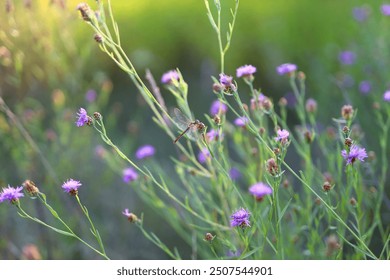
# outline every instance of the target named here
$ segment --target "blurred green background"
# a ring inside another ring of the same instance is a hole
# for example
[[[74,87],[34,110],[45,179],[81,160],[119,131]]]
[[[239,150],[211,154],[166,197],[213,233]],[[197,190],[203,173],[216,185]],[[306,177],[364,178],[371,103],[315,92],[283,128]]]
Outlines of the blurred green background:
[[[0,94],[42,150],[50,168],[43,166],[41,157],[31,148],[14,123],[2,113],[0,117],[0,139],[1,145],[0,172],[1,187],[19,185],[26,179],[34,180],[61,213],[75,226],[79,225],[75,203],[60,190],[60,183],[71,177],[82,181],[83,185],[80,195],[96,222],[111,257],[121,259],[160,259],[166,257],[137,230],[126,222],[120,212],[126,207],[137,213],[145,212],[145,227],[156,233],[169,247],[178,246],[187,259],[190,255],[189,247],[177,239],[174,232],[160,220],[157,214],[140,201],[129,186],[122,182],[120,170],[126,166],[117,157],[106,156],[98,136],[91,128],[78,129],[74,124],[76,111],[81,107],[100,112],[104,116],[111,138],[130,156],[138,146],[146,143],[159,147],[153,163],[169,167],[169,156],[174,150],[170,139],[163,134],[151,120],[151,114],[127,76],[99,48],[91,30],[81,19],[76,10],[77,1],[54,0],[24,1],[8,1],[0,7]],[[250,63],[258,68],[255,84],[276,102],[280,97],[288,95],[289,87],[287,81],[276,74],[275,67],[286,62],[295,63],[307,76],[308,95],[319,101],[319,117],[326,125],[331,124],[331,117],[338,117],[341,106],[350,101],[360,102],[363,111],[368,101],[379,100],[388,85],[385,78],[390,73],[380,65],[388,57],[384,32],[390,20],[379,13],[382,0],[361,1],[301,0],[293,1],[241,0],[232,43],[226,58],[225,73],[234,75],[237,67]],[[123,46],[142,77],[148,67],[158,82],[165,71],[178,67],[189,85],[189,101],[196,116],[208,113],[213,96],[210,77],[219,75],[219,58],[216,37],[209,23],[203,0],[143,0],[111,0],[121,33]],[[92,259],[98,257],[75,241],[49,231],[18,217],[15,208],[2,204],[0,208],[0,259],[13,259],[21,257],[23,247],[29,243],[37,244],[43,258],[66,259],[79,258]],[[358,90],[359,81],[373,78],[373,97],[363,101]],[[351,66],[341,65],[338,59],[339,51],[352,50],[357,53],[357,62]],[[355,21],[352,11],[355,6],[364,6],[369,12],[369,19],[364,22]],[[224,9],[223,20],[226,26],[229,19],[229,8],[234,6],[234,0],[221,0]],[[43,219],[50,219],[40,206],[26,202],[28,208]],[[86,92],[95,90],[98,98],[93,102],[86,101]],[[360,120],[362,126],[370,122],[368,115]],[[169,106],[174,100],[163,90]],[[374,57],[377,52],[385,52],[384,56]],[[83,232],[88,233],[88,227],[80,227]],[[87,1],[94,8],[94,1]],[[291,124],[295,120],[291,112]]]

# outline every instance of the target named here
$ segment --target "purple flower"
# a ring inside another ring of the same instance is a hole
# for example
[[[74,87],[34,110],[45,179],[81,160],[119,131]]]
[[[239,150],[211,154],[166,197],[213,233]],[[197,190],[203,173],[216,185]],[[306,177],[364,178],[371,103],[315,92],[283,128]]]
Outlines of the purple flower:
[[[356,21],[361,22],[365,21],[368,18],[370,11],[369,7],[365,6],[361,6],[363,7],[354,7],[352,11],[353,16]]]
[[[206,147],[204,148],[199,152],[198,157],[198,161],[202,164],[206,162],[207,158],[210,158],[210,153],[209,151]]]
[[[2,189],[2,191],[0,194],[0,203],[6,200],[7,200],[11,203],[17,202],[19,198],[24,196],[23,192],[23,187],[15,187],[17,188],[10,187],[8,184],[8,187]]]
[[[229,172],[230,177],[232,180],[236,180],[240,178],[241,177],[241,173],[240,172],[237,168],[234,167],[230,169]]]
[[[235,118],[234,123],[235,125],[241,127],[243,127],[247,125],[249,121],[248,120],[246,117],[240,117],[236,119]]]
[[[136,152],[136,158],[138,159],[142,159],[153,156],[155,153],[155,148],[153,146],[149,145],[146,145],[139,147],[137,151]]]
[[[223,103],[219,100],[215,100],[211,105],[210,109],[210,113],[213,117],[214,116],[220,113],[222,114],[226,113],[228,109],[227,105]]]
[[[276,69],[276,70],[279,75],[284,75],[293,72],[297,70],[297,66],[294,64],[288,63],[284,63],[286,64],[279,65]]]
[[[390,4],[383,4],[381,7],[381,11],[383,15],[388,16],[390,16]]]
[[[238,78],[248,76],[252,76],[256,71],[256,67],[255,67],[251,65],[245,65],[236,69],[236,75]]]
[[[77,127],[80,127],[88,123],[88,116],[86,110],[84,108],[80,108],[79,111],[79,113],[77,113],[78,117],[78,120],[76,122]]]
[[[282,130],[278,129],[280,130],[277,130],[277,135],[279,136],[275,137],[276,142],[277,141],[284,142],[288,140],[289,134],[289,132],[288,131],[283,129]]]
[[[356,59],[356,54],[354,52],[350,51],[343,51],[339,53],[339,60],[342,64],[349,65],[354,64],[354,63]]]
[[[91,103],[95,101],[96,99],[97,94],[95,90],[91,89],[87,91],[85,95],[85,98],[87,102]]]
[[[219,132],[221,131],[212,129],[208,132],[207,132],[206,136],[208,140],[208,141],[212,141],[217,140],[220,138],[223,138],[224,135]]]
[[[138,217],[134,214],[128,211],[130,210],[127,208],[122,212],[123,215],[127,217],[128,221],[132,222],[136,222],[138,219]]]
[[[246,209],[242,208],[230,215],[231,220],[230,221],[230,225],[233,227],[239,226],[243,228],[245,227],[249,227],[250,225],[249,218],[251,214],[246,210]]]
[[[219,80],[222,85],[226,87],[227,87],[227,88],[232,86],[233,79],[234,78],[223,73],[222,73],[218,75],[220,76],[220,79]]]
[[[310,98],[308,99],[307,100],[305,106],[306,111],[309,113],[313,113],[317,111],[317,103],[314,99]]]
[[[261,109],[263,107],[263,103],[266,99],[267,98],[264,94],[260,93],[259,92],[257,103],[255,99],[256,98],[251,98],[250,102],[251,104],[251,108],[252,110]]]
[[[64,182],[62,186],[62,190],[63,188],[64,192],[66,192],[72,195],[76,195],[78,191],[78,189],[82,184],[78,181],[72,179],[68,179],[68,181]]]
[[[343,150],[341,153],[342,157],[348,162],[345,164],[353,164],[356,160],[357,159],[362,162],[363,162],[366,157],[368,157],[366,152],[365,148],[360,148],[360,147],[356,145],[352,145],[350,148],[349,154],[346,150]]]
[[[272,193],[272,188],[266,184],[262,182],[258,182],[250,187],[248,192],[256,197],[256,200],[261,201],[265,195],[273,194]]]
[[[177,71],[175,70],[171,70],[163,74],[161,78],[161,82],[164,84],[171,84],[173,79],[179,81],[180,77]]]
[[[368,81],[363,81],[359,83],[359,90],[362,94],[367,95],[371,90],[371,83]]]
[[[122,171],[123,177],[122,177],[124,182],[127,183],[133,182],[134,181],[138,178],[138,174],[135,170],[134,168],[130,167],[128,168],[127,168]]]
[[[389,90],[385,92],[383,96],[384,101],[389,102],[390,102],[390,90]]]

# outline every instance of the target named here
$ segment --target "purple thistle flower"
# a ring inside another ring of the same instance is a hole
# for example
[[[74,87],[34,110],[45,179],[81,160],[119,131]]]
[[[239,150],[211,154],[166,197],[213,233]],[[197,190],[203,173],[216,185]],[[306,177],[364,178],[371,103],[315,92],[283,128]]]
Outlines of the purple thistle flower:
[[[389,90],[385,92],[383,96],[383,100],[387,102],[390,102],[390,90]]]
[[[139,147],[137,151],[136,152],[136,158],[138,159],[142,159],[153,156],[155,153],[155,148],[153,146],[149,145],[146,145]]]
[[[79,113],[77,113],[78,117],[78,120],[76,122],[77,127],[80,127],[88,123],[88,116],[86,110],[84,108],[80,108],[79,111]]]
[[[138,174],[134,168],[130,167],[125,169],[122,172],[123,177],[122,175],[123,180],[125,183],[129,183],[134,181],[138,178]]]
[[[388,16],[390,16],[390,4],[383,4],[381,7],[381,11],[383,15]]]
[[[66,192],[72,195],[76,195],[78,191],[78,189],[82,184],[78,181],[72,179],[68,179],[68,181],[64,182],[62,186],[62,190],[63,188],[64,192]]]
[[[223,103],[219,100],[215,100],[211,105],[210,109],[210,113],[213,117],[214,116],[220,113],[222,114],[226,113],[228,109],[227,105]]]
[[[356,160],[357,159],[362,162],[364,161],[364,159],[368,157],[366,152],[365,148],[360,148],[360,147],[356,145],[352,145],[350,148],[349,154],[346,150],[343,150],[341,153],[342,157],[346,160],[346,164],[353,164]]]
[[[235,125],[241,127],[243,127],[247,125],[249,121],[248,120],[246,117],[240,117],[236,119],[235,118],[234,123]]]
[[[179,81],[180,77],[177,71],[175,70],[171,70],[163,74],[161,78],[161,82],[164,84],[171,84],[173,79]]]
[[[369,7],[365,6],[360,6],[362,7],[354,7],[352,11],[353,16],[356,21],[361,22],[365,21],[368,18],[370,11]]]
[[[272,194],[272,188],[266,184],[262,182],[258,182],[250,187],[249,189],[249,193],[255,196],[257,201],[262,201],[263,197],[266,195]]]
[[[246,210],[246,209],[242,208],[237,211],[233,213],[230,217],[231,218],[230,223],[231,227],[234,227],[239,226],[243,228],[246,227],[250,227],[250,223],[249,218],[251,214]]]
[[[284,63],[286,64],[279,65],[276,69],[276,70],[279,75],[284,75],[293,72],[297,70],[297,66],[294,64],[288,63]]]
[[[0,194],[0,203],[6,200],[7,200],[11,203],[15,203],[19,198],[24,196],[23,192],[23,187],[15,187],[17,188],[10,187],[8,184],[8,187],[4,188],[2,188],[2,192]]]
[[[85,98],[87,102],[91,103],[95,101],[96,99],[97,94],[95,90],[91,89],[87,91],[85,95]]]
[[[256,72],[257,68],[251,65],[245,65],[236,69],[236,75],[238,78],[242,77],[251,76]]]
[[[205,147],[198,153],[198,161],[202,164],[206,162],[207,158],[210,158],[210,154],[209,150]]]
[[[222,73],[218,75],[220,76],[220,79],[219,80],[222,85],[226,87],[227,87],[227,88],[232,86],[233,78],[232,76],[229,76],[223,73]]]
[[[240,172],[237,168],[234,167],[230,169],[229,172],[230,177],[232,180],[236,180],[240,178],[242,176]]]
[[[284,142],[288,140],[289,134],[289,132],[288,131],[283,129],[282,130],[278,129],[280,130],[277,130],[277,135],[279,136],[275,137],[276,142],[277,141]]]
[[[342,64],[346,65],[350,65],[354,64],[354,63],[356,59],[356,54],[354,52],[350,51],[343,51],[339,53],[339,60]]]
[[[371,90],[371,83],[368,81],[363,81],[359,83],[359,90],[362,94],[367,95]]]
[[[217,140],[221,138],[222,139],[224,135],[219,132],[221,131],[212,129],[208,132],[207,131],[206,138],[209,140],[207,141],[212,141]]]

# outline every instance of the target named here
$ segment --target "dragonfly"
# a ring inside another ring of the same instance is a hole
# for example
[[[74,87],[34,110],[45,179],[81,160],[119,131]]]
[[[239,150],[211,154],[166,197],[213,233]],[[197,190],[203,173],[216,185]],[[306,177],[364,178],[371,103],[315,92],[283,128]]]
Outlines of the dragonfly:
[[[179,128],[183,131],[181,133],[174,141],[175,144],[186,134],[188,138],[192,140],[196,140],[198,138],[199,134],[203,134],[202,135],[205,140],[204,132],[205,134],[206,126],[201,121],[197,120],[197,119],[193,121],[186,116],[177,108],[175,108],[174,111],[174,120]]]

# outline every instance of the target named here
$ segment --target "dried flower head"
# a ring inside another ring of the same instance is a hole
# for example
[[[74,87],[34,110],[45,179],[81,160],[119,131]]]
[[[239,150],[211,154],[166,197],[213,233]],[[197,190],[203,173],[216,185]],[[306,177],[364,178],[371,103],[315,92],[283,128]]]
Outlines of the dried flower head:
[[[341,113],[342,117],[346,120],[348,120],[352,118],[354,114],[354,110],[352,106],[350,105],[344,105],[341,110]]]
[[[7,200],[12,204],[14,204],[18,203],[19,199],[20,198],[24,196],[23,192],[23,187],[16,187],[16,188],[8,186],[9,187],[3,188],[2,187],[2,192],[0,192],[0,203]]]
[[[99,43],[99,44],[103,42],[103,37],[99,34],[95,34],[94,36],[94,40],[98,43]]]
[[[350,204],[353,206],[356,206],[357,202],[355,198],[353,196],[350,200]]]
[[[325,192],[329,192],[332,188],[332,185],[327,181],[325,181],[323,185],[323,189]]]
[[[206,233],[204,239],[205,241],[209,241],[209,242],[213,240],[215,237],[216,236],[214,236],[210,233]]]
[[[30,196],[35,196],[39,193],[39,189],[38,189],[33,181],[29,180],[25,180],[23,184],[22,185],[23,187]]]
[[[271,158],[267,160],[266,165],[266,169],[269,174],[273,176],[276,176],[279,172],[279,168],[274,158]]]
[[[251,214],[245,209],[244,208],[240,208],[239,210],[233,213],[230,217],[231,218],[230,223],[231,226],[234,227],[238,226],[242,228],[249,227],[250,227],[250,223],[249,219]]]
[[[315,113],[317,110],[317,103],[314,99],[310,98],[306,101],[305,108],[308,113]]]
[[[77,195],[79,187],[81,187],[82,184],[78,181],[71,179],[69,179],[69,180],[63,183],[62,188],[63,190],[73,196]]]
[[[340,245],[338,239],[336,235],[333,234],[328,237],[327,236],[326,243],[327,248],[326,250],[326,254],[328,257],[332,255],[336,250],[339,250],[341,246]]]
[[[80,13],[84,21],[91,22],[92,20],[93,11],[91,9],[88,4],[83,2],[84,3],[79,3],[76,8]]]
[[[273,194],[272,193],[272,188],[266,184],[262,182],[258,182],[250,187],[248,192],[254,196],[255,196],[256,200],[258,201],[262,201],[265,195]]]

